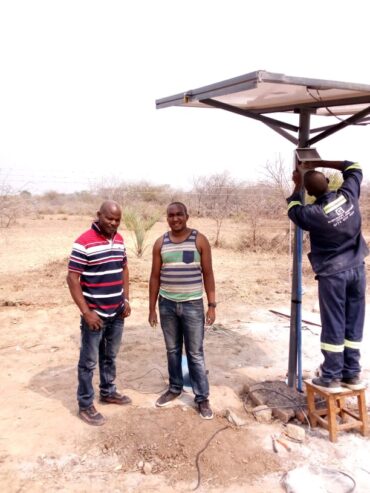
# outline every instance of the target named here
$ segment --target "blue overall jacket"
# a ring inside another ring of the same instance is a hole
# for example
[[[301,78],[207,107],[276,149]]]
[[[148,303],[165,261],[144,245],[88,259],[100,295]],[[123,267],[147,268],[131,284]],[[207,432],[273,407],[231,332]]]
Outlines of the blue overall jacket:
[[[344,160],[345,167],[342,173],[344,181],[341,187],[336,191],[330,191],[321,196],[311,205],[302,206],[300,192],[295,192],[287,199],[288,205],[288,215],[291,220],[302,229],[309,232],[311,247],[311,251],[308,256],[314,272],[319,276],[327,276],[361,265],[368,254],[368,248],[361,232],[361,216],[359,208],[359,201],[362,173],[360,164]]]

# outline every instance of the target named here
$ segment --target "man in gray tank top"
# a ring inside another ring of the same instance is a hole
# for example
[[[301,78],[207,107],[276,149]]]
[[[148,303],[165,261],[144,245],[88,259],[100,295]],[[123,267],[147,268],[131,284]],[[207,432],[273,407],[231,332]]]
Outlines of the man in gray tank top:
[[[158,299],[160,320],[166,346],[169,377],[169,389],[155,401],[158,407],[165,406],[181,395],[184,383],[182,368],[182,350],[184,342],[188,362],[189,374],[200,416],[204,419],[213,419],[213,413],[209,403],[209,385],[205,365],[203,345],[204,335],[204,324],[210,325],[214,323],[216,315],[215,286],[210,245],[206,237],[199,232],[187,227],[188,214],[186,206],[179,202],[173,202],[167,208],[167,222],[171,230],[156,240],[153,248],[152,267],[149,285],[149,323],[154,328],[158,323],[156,305]],[[208,309],[205,315],[203,303],[203,285],[207,296]]]

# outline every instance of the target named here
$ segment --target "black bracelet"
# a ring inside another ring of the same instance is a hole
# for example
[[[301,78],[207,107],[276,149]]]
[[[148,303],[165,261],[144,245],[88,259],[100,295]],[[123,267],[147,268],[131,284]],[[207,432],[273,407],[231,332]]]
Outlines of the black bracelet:
[[[210,302],[212,303],[208,303],[208,307],[211,307],[216,308],[217,304],[216,302]]]

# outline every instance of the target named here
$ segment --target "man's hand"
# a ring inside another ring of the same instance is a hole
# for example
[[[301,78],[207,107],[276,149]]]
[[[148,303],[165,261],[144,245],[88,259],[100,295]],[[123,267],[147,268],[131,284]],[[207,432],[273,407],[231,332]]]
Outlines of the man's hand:
[[[100,331],[103,325],[103,322],[98,315],[94,311],[90,310],[88,311],[83,313],[83,317],[89,327],[91,331]]]
[[[302,175],[300,171],[296,170],[294,170],[292,174],[292,179],[297,188],[302,186]]]
[[[209,307],[206,314],[206,320],[205,318],[206,324],[206,325],[210,326],[211,324],[212,326],[215,321],[216,317],[215,307]]]
[[[124,302],[123,318],[129,317],[131,314],[131,309],[130,305],[129,300],[125,299]]]
[[[156,310],[152,310],[154,311],[150,311],[148,320],[151,327],[155,328],[158,324],[158,320]]]

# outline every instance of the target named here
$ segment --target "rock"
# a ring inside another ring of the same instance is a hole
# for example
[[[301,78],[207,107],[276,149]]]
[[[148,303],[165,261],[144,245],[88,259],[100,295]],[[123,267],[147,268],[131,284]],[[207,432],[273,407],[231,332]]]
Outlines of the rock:
[[[144,464],[144,462],[143,461],[139,461],[137,465],[138,468],[141,469],[143,468]]]
[[[271,422],[272,416],[272,411],[268,406],[264,405],[260,405],[255,407],[254,407],[252,411],[253,415],[258,422],[265,423]]]
[[[225,417],[226,417],[228,421],[236,426],[242,426],[246,425],[246,421],[240,417],[230,410],[228,409],[226,409],[225,413]]]
[[[306,414],[303,410],[299,409],[298,408],[295,412],[295,418],[303,424],[306,424],[307,422],[307,418]]]
[[[278,419],[284,423],[288,423],[295,415],[295,410],[291,408],[276,408],[272,410],[272,414]]]
[[[292,493],[309,493],[313,491],[316,493],[324,493],[328,491],[325,487],[322,480],[318,475],[314,475],[308,466],[306,465],[292,470],[287,473],[284,479],[284,485],[287,492]]]
[[[145,462],[143,468],[144,475],[145,474],[151,474],[152,470],[152,466],[151,463],[147,462]]]
[[[289,423],[286,426],[285,430],[287,435],[294,440],[301,442],[305,441],[305,430],[299,426]]]

